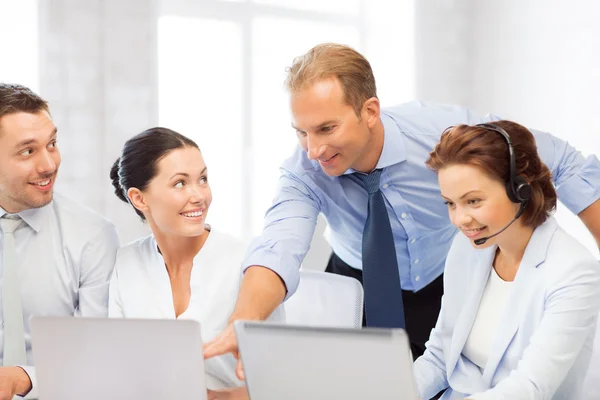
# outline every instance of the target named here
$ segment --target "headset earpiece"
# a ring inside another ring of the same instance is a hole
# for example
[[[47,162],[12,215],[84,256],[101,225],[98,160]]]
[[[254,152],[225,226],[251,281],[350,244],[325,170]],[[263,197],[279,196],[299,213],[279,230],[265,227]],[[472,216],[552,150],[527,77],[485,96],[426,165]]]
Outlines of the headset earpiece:
[[[514,177],[513,191],[515,195],[517,202],[521,203],[526,202],[530,199],[531,195],[531,188],[530,184],[526,182],[524,178],[520,176]]]
[[[516,163],[514,151],[510,137],[506,131],[500,127],[490,123],[484,123],[476,125],[485,129],[498,133],[503,136],[508,145],[509,159],[509,178],[506,184],[506,192],[510,200],[515,203],[520,204],[518,203],[524,204],[531,198],[531,187],[523,177],[516,175]]]

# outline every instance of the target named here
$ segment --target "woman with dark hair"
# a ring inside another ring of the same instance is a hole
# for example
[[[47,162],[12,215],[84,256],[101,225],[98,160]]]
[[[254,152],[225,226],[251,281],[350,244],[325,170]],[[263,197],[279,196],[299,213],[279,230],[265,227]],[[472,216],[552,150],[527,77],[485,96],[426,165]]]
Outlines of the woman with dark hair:
[[[453,241],[445,266],[442,306],[436,326],[431,332],[425,353],[415,361],[414,370],[421,397],[428,399],[445,389],[442,399],[581,399],[583,382],[589,365],[600,302],[600,268],[596,259],[579,243],[558,226],[551,214],[556,206],[557,197],[548,168],[539,160],[533,135],[524,127],[508,120],[473,126],[461,125],[447,129],[430,155],[426,165],[437,174],[443,200],[447,204],[450,220],[460,231]]]
[[[121,248],[118,253],[110,286],[109,317],[140,318],[189,319],[200,321],[204,342],[210,340],[226,327],[236,301],[241,277],[240,263],[246,250],[243,243],[227,235],[215,231],[205,222],[212,200],[207,168],[197,144],[185,136],[165,128],[151,128],[126,141],[121,156],[114,164],[110,174],[116,195],[123,201],[131,204],[135,211],[150,227],[152,234]],[[232,354],[206,360],[207,385],[211,390],[242,385],[235,375],[236,361]]]

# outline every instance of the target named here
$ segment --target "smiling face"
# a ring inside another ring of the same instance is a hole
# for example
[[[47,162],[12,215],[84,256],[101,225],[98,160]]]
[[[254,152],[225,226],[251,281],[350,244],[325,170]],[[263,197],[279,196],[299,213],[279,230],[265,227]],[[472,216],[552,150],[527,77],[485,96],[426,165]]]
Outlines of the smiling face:
[[[501,181],[492,178],[481,169],[472,165],[462,164],[455,164],[439,169],[438,178],[442,195],[448,206],[450,220],[466,236],[471,240],[473,246],[477,248],[484,248],[497,244],[506,238],[510,238],[518,229],[522,229],[519,219],[505,231],[496,237],[492,238],[482,245],[475,245],[474,240],[488,236],[500,231],[512,220],[519,209],[519,205],[511,202],[506,193],[505,186]]]
[[[15,213],[28,209],[43,207],[52,201],[53,189],[61,159],[56,143],[57,130],[48,112],[41,111],[36,113],[17,112],[5,115],[0,118],[0,206],[8,212]]]
[[[129,188],[128,195],[133,205],[143,213],[153,230],[157,229],[164,234],[170,234],[179,236],[190,237],[202,235],[205,231],[205,219],[212,200],[212,193],[208,182],[207,169],[200,151],[194,147],[184,147],[171,151],[156,163],[157,172],[143,192],[135,188]]]
[[[337,176],[341,175],[350,168],[363,172],[370,172],[374,167],[381,153],[381,146],[374,142],[371,132],[376,123],[379,122],[379,104],[377,98],[372,98],[366,101],[361,114],[362,118],[358,118],[353,107],[345,102],[342,87],[337,79],[333,78],[319,81],[291,94],[290,104],[293,119],[292,126],[296,130],[300,145],[308,154],[309,159],[318,161],[326,174],[330,176]]]

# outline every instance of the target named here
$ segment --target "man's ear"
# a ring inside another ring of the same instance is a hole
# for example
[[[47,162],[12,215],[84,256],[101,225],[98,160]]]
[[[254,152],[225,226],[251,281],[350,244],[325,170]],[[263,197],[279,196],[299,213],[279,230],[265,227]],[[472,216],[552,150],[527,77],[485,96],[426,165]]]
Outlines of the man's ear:
[[[148,210],[148,207],[145,200],[144,194],[137,188],[128,188],[127,195],[131,204],[139,211],[144,212]]]
[[[373,128],[379,122],[380,118],[380,103],[377,97],[372,97],[367,99],[363,105],[363,119],[365,119],[369,128]]]

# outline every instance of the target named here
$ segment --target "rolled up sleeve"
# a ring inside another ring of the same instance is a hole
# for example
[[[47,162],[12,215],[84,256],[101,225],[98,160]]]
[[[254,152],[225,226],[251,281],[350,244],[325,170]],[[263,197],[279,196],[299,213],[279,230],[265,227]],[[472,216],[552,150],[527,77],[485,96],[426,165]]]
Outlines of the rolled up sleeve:
[[[302,179],[288,171],[282,170],[273,204],[266,213],[264,229],[261,235],[253,241],[248,250],[243,265],[243,270],[255,265],[266,267],[279,275],[287,288],[286,301],[296,290],[299,283],[299,268],[309,248],[321,207],[317,196]]]
[[[37,381],[35,369],[33,366],[20,366],[28,375],[30,380],[31,380],[32,387],[30,391],[24,396],[17,396],[14,398],[32,399],[36,399],[39,397],[38,394]]]
[[[586,158],[581,166],[580,170],[572,175],[557,186],[557,193],[562,203],[571,211],[575,214],[578,214],[600,198],[600,161],[593,155]]]
[[[595,155],[591,155],[586,158],[576,149],[567,142],[546,133],[533,130],[540,157],[551,171],[559,199],[571,212],[577,215],[600,198],[600,162]]]

